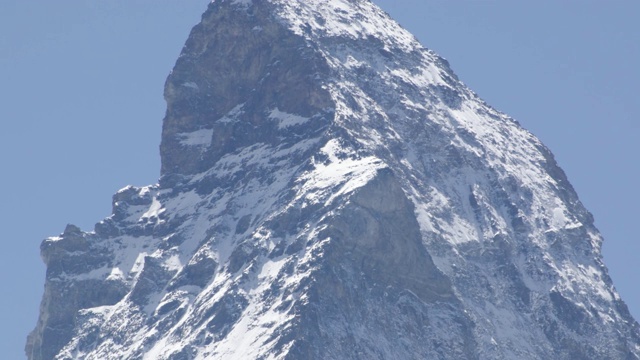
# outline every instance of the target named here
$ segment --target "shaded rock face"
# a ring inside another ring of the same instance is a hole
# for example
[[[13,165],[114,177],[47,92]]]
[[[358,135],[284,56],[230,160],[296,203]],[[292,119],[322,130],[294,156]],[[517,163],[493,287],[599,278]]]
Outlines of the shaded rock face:
[[[26,344],[29,360],[72,359],[523,359],[640,359],[639,327],[614,289],[600,254],[601,239],[588,213],[547,148],[510,118],[489,107],[459,81],[444,60],[422,46],[369,0],[219,0],[212,2],[190,36],[165,86],[167,109],[161,140],[162,170],[159,184],[141,188],[127,187],[113,196],[113,214],[87,233],[71,225],[59,236],[44,240],[40,251],[48,270],[39,321]]]
[[[33,358],[40,359],[53,359],[57,353],[72,337],[77,321],[78,310],[115,304],[123,298],[129,290],[124,282],[113,279],[102,279],[82,276],[107,265],[110,260],[110,254],[98,251],[94,252],[91,245],[92,237],[73,225],[68,225],[61,237],[43,243],[41,250],[43,259],[47,268],[47,280],[41,306],[41,315],[36,330],[29,337],[27,345],[27,354]]]
[[[190,175],[208,170],[225,154],[258,143],[274,145],[294,141],[288,128],[287,137],[281,134],[282,125],[276,114],[286,113],[314,119],[298,130],[302,136],[316,132],[328,124],[322,113],[334,109],[328,90],[322,88],[319,75],[328,73],[328,66],[314,49],[300,37],[294,36],[277,20],[267,7],[257,6],[246,9],[213,6],[203,16],[203,21],[194,28],[173,71],[167,80],[165,91],[168,106],[163,128],[161,151],[163,176]],[[190,135],[203,141],[190,141]]]
[[[419,225],[414,216],[414,207],[389,169],[383,169],[353,196],[350,203],[331,218],[321,236],[332,239],[324,253],[324,261],[315,275],[309,303],[301,314],[302,323],[299,327],[304,333],[293,346],[285,358],[290,359],[333,359],[452,358],[476,359],[474,338],[471,331],[472,323],[455,296],[451,283],[437,268],[422,244]]]

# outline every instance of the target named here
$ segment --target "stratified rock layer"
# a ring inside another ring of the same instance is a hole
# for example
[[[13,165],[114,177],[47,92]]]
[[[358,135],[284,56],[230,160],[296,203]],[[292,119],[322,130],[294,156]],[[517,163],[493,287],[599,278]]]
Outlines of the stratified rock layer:
[[[91,233],[69,225],[62,235],[45,240],[41,246],[47,274],[40,318],[26,345],[29,360],[72,359],[344,359],[640,359],[640,338],[637,325],[613,287],[600,254],[601,239],[590,217],[547,148],[510,118],[489,107],[459,81],[443,59],[425,48],[368,0],[218,0],[211,3],[200,24],[194,28],[165,86],[167,109],[161,142],[162,174],[159,185],[122,189],[113,198],[113,215],[97,224]]]

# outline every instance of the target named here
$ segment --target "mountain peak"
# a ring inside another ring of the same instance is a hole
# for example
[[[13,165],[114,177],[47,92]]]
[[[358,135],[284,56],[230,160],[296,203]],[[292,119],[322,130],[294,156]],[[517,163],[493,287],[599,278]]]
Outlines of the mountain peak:
[[[44,240],[41,250],[48,269],[40,319],[26,346],[30,360],[67,359],[389,359],[400,358],[469,359],[640,359],[640,332],[608,276],[600,254],[601,236],[550,151],[514,120],[487,105],[457,79],[444,60],[424,47],[370,1],[226,1],[213,1],[191,34],[165,85],[167,108],[161,139],[162,175],[159,185],[124,188],[113,197],[113,214],[87,233],[71,227],[60,236]]]
[[[215,1],[211,3],[200,24],[194,28],[172,73],[167,81],[165,91],[168,107],[165,119],[161,149],[163,176],[189,174],[205,171],[230,149],[256,142],[274,142],[283,128],[277,119],[267,116],[277,110],[282,116],[313,119],[305,128],[311,134],[314,126],[327,126],[340,119],[331,119],[335,106],[329,77],[341,77],[336,67],[360,68],[377,72],[387,67],[403,67],[394,58],[400,53],[412,53],[411,57],[430,62],[429,69],[412,69],[405,74],[411,77],[414,72],[421,86],[427,83],[444,85],[455,77],[449,70],[445,61],[425,49],[407,32],[370,1],[334,1]],[[194,108],[206,116],[202,118],[194,117]],[[219,138],[210,145],[211,134]],[[274,91],[265,91],[266,87],[279,87]],[[195,72],[193,67],[208,66]]]

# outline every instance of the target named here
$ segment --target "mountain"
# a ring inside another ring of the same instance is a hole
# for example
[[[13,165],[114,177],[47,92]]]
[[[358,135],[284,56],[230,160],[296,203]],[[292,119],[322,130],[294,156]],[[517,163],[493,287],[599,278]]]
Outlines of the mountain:
[[[615,290],[601,257],[601,236],[550,151],[514,120],[487,105],[455,76],[445,60],[426,48],[369,0],[213,0],[191,34],[164,88],[167,105],[160,148],[162,166],[159,184],[141,188],[126,187],[113,196],[113,213],[87,232],[69,224],[61,235],[46,239],[40,248],[47,271],[39,321],[26,343],[29,360],[70,359],[544,359],[640,359],[640,329]]]

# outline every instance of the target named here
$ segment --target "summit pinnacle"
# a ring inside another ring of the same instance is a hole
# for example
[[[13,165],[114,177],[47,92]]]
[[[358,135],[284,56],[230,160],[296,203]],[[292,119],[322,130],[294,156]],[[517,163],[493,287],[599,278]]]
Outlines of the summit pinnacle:
[[[143,188],[126,187],[113,196],[113,215],[97,223],[92,232],[70,226],[59,236],[46,239],[40,247],[47,272],[40,317],[25,346],[29,360],[216,359],[488,359],[640,359],[640,334],[637,324],[615,290],[600,256],[601,236],[550,151],[514,120],[490,107],[456,78],[446,61],[425,47],[369,0],[215,0],[190,35],[164,89],[167,104],[160,149],[162,164],[160,183]]]

